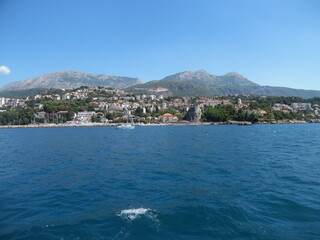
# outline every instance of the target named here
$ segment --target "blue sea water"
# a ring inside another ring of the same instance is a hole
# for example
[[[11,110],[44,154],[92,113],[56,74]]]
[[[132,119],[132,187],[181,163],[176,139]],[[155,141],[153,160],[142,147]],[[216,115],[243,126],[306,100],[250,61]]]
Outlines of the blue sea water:
[[[291,125],[219,126],[177,126],[137,127],[133,130],[119,130],[111,127],[83,128],[24,129],[0,129],[0,239],[201,239],[320,239],[320,124],[295,124]]]

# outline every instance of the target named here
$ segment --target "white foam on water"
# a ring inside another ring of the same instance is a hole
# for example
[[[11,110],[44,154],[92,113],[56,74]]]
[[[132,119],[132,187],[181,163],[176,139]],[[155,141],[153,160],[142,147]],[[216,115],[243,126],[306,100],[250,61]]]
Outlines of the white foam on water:
[[[136,222],[136,220],[142,218],[144,222],[141,224],[147,224],[150,227],[156,231],[159,232],[161,227],[161,221],[157,218],[159,213],[155,210],[148,208],[133,208],[131,209],[126,209],[119,211],[121,212],[116,215],[123,219],[125,224],[121,229],[116,235],[116,239],[126,239],[130,237],[132,231],[129,226],[135,222],[138,223],[136,224],[140,224],[142,223],[138,221]]]
[[[135,219],[141,215],[145,215],[147,212],[151,210],[152,209],[142,208],[138,208],[134,209],[129,209],[121,210],[121,211],[119,215],[119,216],[130,219],[130,220],[134,220]]]

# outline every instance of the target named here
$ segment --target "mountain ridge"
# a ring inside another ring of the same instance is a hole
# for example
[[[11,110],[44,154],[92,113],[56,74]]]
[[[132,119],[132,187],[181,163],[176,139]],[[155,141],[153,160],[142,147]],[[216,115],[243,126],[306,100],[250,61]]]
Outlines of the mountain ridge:
[[[45,74],[34,78],[30,78],[20,81],[9,83],[0,89],[1,93],[8,91],[20,91],[30,89],[70,89],[82,86],[92,86],[111,87],[117,89],[123,89],[129,92],[141,94],[147,93],[152,94],[160,94],[180,96],[204,96],[221,95],[240,94],[279,96],[293,96],[307,98],[320,97],[320,90],[309,90],[288,88],[284,87],[262,86],[250,80],[237,72],[230,72],[223,75],[217,75],[211,74],[204,70],[192,71],[187,71],[181,72],[167,76],[160,80],[155,80],[144,83],[138,78],[124,77],[102,74],[92,74],[71,70],[63,70],[57,72]]]
[[[10,83],[0,88],[0,92],[1,91],[23,90],[36,88],[55,89],[60,89],[58,88],[67,89],[76,88],[82,86],[96,86],[118,88],[123,88],[131,86],[137,84],[142,83],[140,79],[136,78],[116,76],[103,74],[91,74],[83,72],[72,70],[64,70],[55,72],[42,75],[34,78],[30,78],[23,80]]]
[[[211,85],[219,86],[228,85],[258,86],[259,85],[255,83],[246,78],[240,74],[235,72],[230,72],[226,74],[222,75],[217,75],[209,74],[207,71],[203,70],[199,70],[194,72],[192,71],[186,71],[167,76],[161,80],[174,80],[187,81],[207,83]]]
[[[294,96],[306,98],[320,97],[320,91],[316,90],[309,90],[288,88],[284,87],[262,86],[253,82],[236,72],[232,72],[222,75],[216,75],[210,74],[204,70],[199,70],[194,72],[190,71],[186,71],[170,75],[160,80],[145,83],[132,86],[125,89],[127,91],[138,93],[157,93],[180,96],[206,96],[217,95],[244,94],[257,95],[280,96]],[[159,87],[163,90],[158,91]]]

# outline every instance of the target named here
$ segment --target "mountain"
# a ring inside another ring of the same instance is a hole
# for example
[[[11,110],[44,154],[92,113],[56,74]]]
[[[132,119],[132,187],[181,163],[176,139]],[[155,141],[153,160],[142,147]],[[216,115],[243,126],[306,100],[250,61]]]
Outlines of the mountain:
[[[67,70],[43,75],[38,77],[10,83],[0,89],[0,96],[23,96],[29,92],[35,93],[41,90],[48,89],[67,89],[76,88],[82,86],[93,86],[110,87],[118,89],[124,89],[129,92],[139,93],[160,94],[179,96],[210,96],[215,95],[244,94],[258,95],[281,96],[293,96],[305,98],[320,97],[320,91],[296,89],[281,87],[261,86],[251,81],[238,73],[233,72],[222,75],[216,75],[210,74],[204,70],[194,71],[187,71],[171,75],[159,80],[152,81],[142,84],[139,78],[122,77],[99,74],[90,74],[82,72]]]
[[[251,81],[238,73],[233,72],[222,75],[215,75],[207,73],[205,70],[194,71],[187,71],[168,76],[162,79],[132,86],[125,89],[126,91],[138,93],[145,93],[164,94],[178,96],[207,96],[218,95],[241,94],[261,95],[278,96],[294,96],[306,98],[319,97],[320,95],[320,91],[312,90],[293,89],[291,88],[266,86],[261,86]]]
[[[137,84],[141,83],[140,79],[136,78],[113,76],[101,74],[92,74],[70,70],[66,70],[43,75],[38,77],[10,83],[1,88],[0,87],[0,91],[24,90],[29,89],[39,88],[50,89],[67,89],[76,88],[82,86],[93,86],[110,87],[118,89],[128,87]]]
[[[258,86],[258,84],[256,84],[239,74],[234,72],[229,73],[222,76],[213,75],[208,73],[204,70],[200,70],[195,72],[189,71],[187,71],[168,76],[163,79],[164,81],[171,80],[184,81],[197,83],[206,84],[212,86]]]

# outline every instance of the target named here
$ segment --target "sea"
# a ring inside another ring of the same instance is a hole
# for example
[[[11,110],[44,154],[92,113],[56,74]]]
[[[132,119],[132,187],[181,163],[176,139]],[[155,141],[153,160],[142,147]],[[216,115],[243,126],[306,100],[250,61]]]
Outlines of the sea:
[[[229,125],[209,126],[138,126],[132,130],[117,129],[113,127],[47,128],[21,129],[0,129],[0,239],[58,239],[63,240],[94,239],[268,239],[320,239],[320,124],[272,125],[234,126]]]

